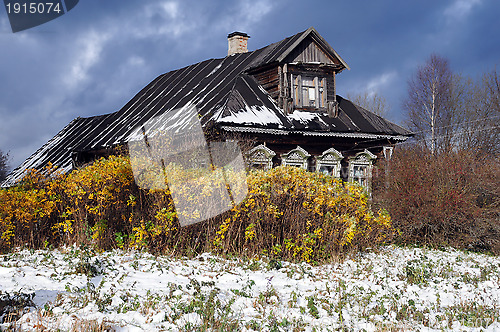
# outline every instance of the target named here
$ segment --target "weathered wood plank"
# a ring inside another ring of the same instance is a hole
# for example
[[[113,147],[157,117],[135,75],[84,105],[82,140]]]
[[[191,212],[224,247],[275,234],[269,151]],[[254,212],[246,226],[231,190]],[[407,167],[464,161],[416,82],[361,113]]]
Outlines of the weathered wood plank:
[[[286,59],[287,62],[322,63],[329,64],[335,64],[336,62],[332,59],[322,50],[310,39],[305,39]]]

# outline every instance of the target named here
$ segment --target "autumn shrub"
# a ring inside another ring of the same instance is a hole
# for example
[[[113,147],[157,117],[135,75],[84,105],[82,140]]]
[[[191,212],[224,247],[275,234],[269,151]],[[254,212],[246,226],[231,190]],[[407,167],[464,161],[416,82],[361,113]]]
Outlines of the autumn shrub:
[[[60,245],[82,244],[100,249],[119,248],[134,248],[157,253],[165,252],[186,254],[208,250],[250,256],[264,254],[283,259],[310,261],[320,261],[390,240],[393,235],[390,216],[383,210],[376,214],[371,211],[368,198],[363,188],[328,176],[293,167],[279,167],[269,171],[252,171],[247,177],[247,186],[231,186],[241,191],[248,187],[248,193],[242,202],[227,211],[208,220],[184,227],[180,226],[176,209],[169,189],[140,189],[136,186],[128,157],[112,156],[95,161],[87,167],[75,170],[68,175],[46,176],[41,172],[31,171],[18,186],[0,191],[0,244],[4,250],[19,245],[38,247],[49,244]],[[211,186],[210,178],[201,176],[196,183],[197,198],[203,201],[211,195],[227,189],[223,186]],[[188,181],[176,188],[177,194],[188,202],[193,198],[192,183]],[[242,179],[241,174],[227,169],[223,178],[233,185]],[[189,170],[179,169],[175,176],[184,177]],[[243,193],[236,190],[232,195],[242,197]]]
[[[455,151],[432,155],[428,150],[416,147],[408,147],[397,149],[390,164],[386,162],[379,163],[380,171],[375,179],[375,191],[373,196],[377,204],[387,209],[391,214],[394,225],[401,231],[397,242],[416,243],[437,246],[449,245],[460,248],[475,249],[500,253],[500,167],[497,157],[473,151]]]
[[[132,224],[130,219],[133,205],[137,192],[137,188],[134,184],[134,179],[128,158],[121,156],[111,156],[107,158],[101,158],[90,165],[72,172],[65,177],[62,193],[62,203],[59,207],[60,217],[59,221],[55,226],[55,230],[58,230],[60,235],[66,237],[68,243],[92,243],[103,249],[111,248],[115,241],[115,233],[121,232],[126,233],[130,232]]]
[[[76,244],[90,246],[98,249],[127,248],[145,249],[154,252],[169,250],[185,252],[209,241],[201,241],[204,224],[179,229],[175,211],[169,190],[141,190],[136,186],[128,157],[122,156],[111,156],[107,158],[102,158],[83,168],[75,170],[67,175],[57,174],[52,168],[41,171],[30,170],[19,184],[11,188],[0,190],[0,250],[4,250],[17,246],[36,248],[49,245],[69,245]]]
[[[28,171],[20,185],[9,189],[0,189],[0,250],[4,250],[13,246],[25,245],[31,247],[37,247],[48,244],[52,239],[52,227],[57,215],[57,205],[60,200],[60,197],[57,192],[60,185],[61,177],[50,164],[46,171],[46,176],[41,175],[41,173],[33,170]],[[47,181],[47,177],[51,177],[52,181]]]
[[[349,183],[343,183],[338,179],[322,174],[310,172],[294,167],[278,167],[268,171],[253,171],[248,178],[248,196],[240,205],[232,209],[220,225],[213,242],[218,250],[242,253],[250,255],[266,253],[274,257],[285,259],[311,261],[320,261],[352,251],[379,244],[391,239],[393,232],[389,215],[384,210],[374,215],[369,206],[368,198],[362,187]]]

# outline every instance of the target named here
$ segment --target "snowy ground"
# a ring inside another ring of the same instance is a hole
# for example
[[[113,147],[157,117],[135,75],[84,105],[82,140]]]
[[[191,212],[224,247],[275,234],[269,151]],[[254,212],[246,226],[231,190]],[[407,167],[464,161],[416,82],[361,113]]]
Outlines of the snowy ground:
[[[437,330],[500,331],[500,258],[451,250],[444,251],[388,246],[338,263],[318,266],[263,260],[222,259],[207,253],[193,259],[157,257],[144,253],[118,251],[95,254],[73,248],[48,251],[19,251],[0,257],[0,322],[0,329],[43,330],[192,331],[334,331],[344,327],[354,331],[407,330]],[[35,305],[17,316],[7,303],[21,307],[30,304]]]

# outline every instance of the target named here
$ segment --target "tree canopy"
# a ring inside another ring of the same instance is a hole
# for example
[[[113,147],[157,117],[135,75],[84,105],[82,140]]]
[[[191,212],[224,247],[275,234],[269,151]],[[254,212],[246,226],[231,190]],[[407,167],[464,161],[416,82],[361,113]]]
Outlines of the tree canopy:
[[[403,108],[406,113],[406,124],[415,134],[416,141],[422,146],[430,150],[431,154],[435,154],[455,150],[476,150],[492,154],[498,154],[500,145],[500,131],[497,124],[500,117],[500,77],[496,69],[485,74],[478,80],[463,76],[453,72],[447,59],[433,53],[423,65],[419,66],[408,81],[408,93],[403,103]]]

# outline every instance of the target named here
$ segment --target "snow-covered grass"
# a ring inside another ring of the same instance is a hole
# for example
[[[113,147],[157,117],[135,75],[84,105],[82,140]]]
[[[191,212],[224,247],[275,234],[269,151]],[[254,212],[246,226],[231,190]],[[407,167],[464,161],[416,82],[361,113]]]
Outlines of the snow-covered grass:
[[[453,250],[440,251],[421,248],[406,248],[387,246],[376,251],[359,254],[344,261],[315,266],[264,259],[260,260],[233,258],[225,259],[206,253],[192,259],[155,256],[146,253],[116,251],[97,254],[76,248],[37,251],[21,250],[0,257],[0,325],[0,329],[40,330],[197,331],[333,331],[341,329],[375,331],[410,330],[444,330],[491,331],[500,330],[500,258]],[[19,308],[32,304],[16,316],[13,306]]]

